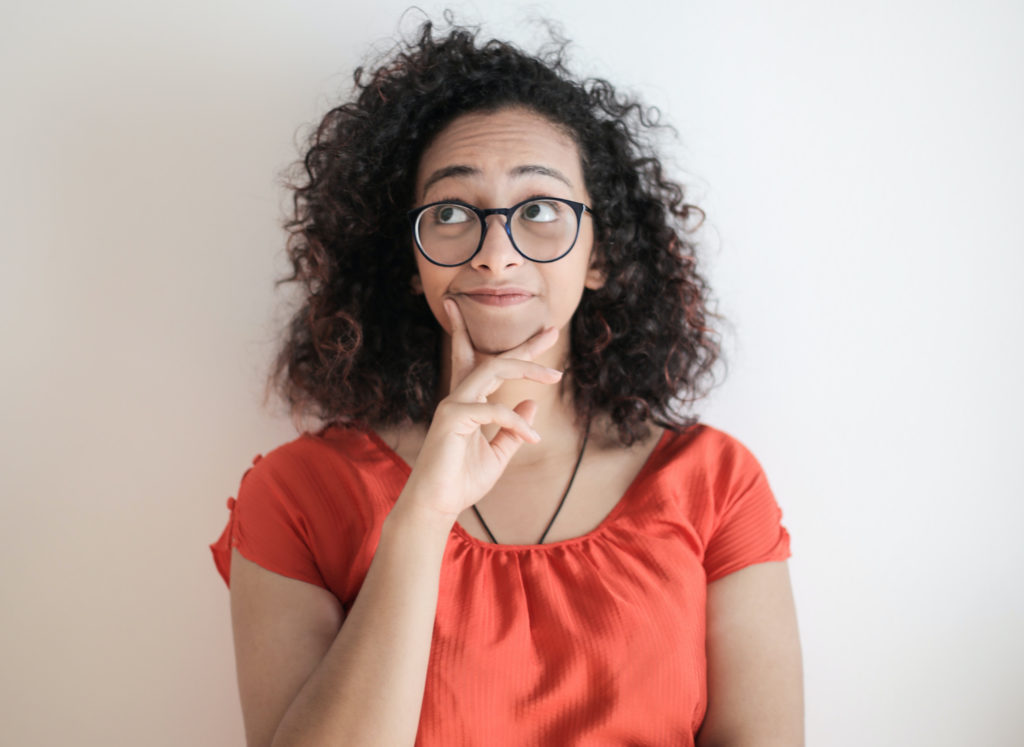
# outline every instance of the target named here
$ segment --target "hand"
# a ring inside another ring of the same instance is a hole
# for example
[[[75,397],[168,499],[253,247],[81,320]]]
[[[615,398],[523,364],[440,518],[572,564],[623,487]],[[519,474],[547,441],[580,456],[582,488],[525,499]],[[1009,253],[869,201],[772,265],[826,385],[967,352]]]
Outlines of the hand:
[[[534,400],[524,400],[513,407],[488,403],[486,398],[508,380],[525,379],[546,384],[554,384],[561,380],[563,373],[534,362],[534,358],[550,348],[557,341],[558,331],[553,327],[544,329],[519,346],[496,356],[485,355],[474,349],[457,304],[447,298],[443,303],[452,327],[451,378],[448,396],[439,403],[415,464],[399,503],[412,504],[443,520],[454,522],[461,512],[481,499],[495,484],[522,443],[541,441],[531,424],[536,412]],[[498,432],[488,441],[482,429],[489,425],[500,425]]]

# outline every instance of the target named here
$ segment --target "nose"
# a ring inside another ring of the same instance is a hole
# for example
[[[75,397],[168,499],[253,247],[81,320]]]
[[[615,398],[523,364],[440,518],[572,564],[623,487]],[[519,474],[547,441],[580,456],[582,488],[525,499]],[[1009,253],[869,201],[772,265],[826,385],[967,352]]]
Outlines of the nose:
[[[516,251],[506,230],[505,217],[500,215],[491,215],[486,218],[487,230],[480,250],[471,261],[471,265],[476,269],[488,271],[495,273],[514,268],[523,264],[524,258]]]

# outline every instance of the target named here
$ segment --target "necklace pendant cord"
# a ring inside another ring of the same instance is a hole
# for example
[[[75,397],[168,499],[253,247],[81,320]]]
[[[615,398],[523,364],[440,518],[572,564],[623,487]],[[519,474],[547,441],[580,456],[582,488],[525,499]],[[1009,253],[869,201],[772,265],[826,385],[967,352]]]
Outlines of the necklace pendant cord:
[[[588,422],[578,457],[566,488],[557,507],[555,512],[540,539],[536,544],[542,544],[563,506],[570,491],[576,476],[583,457],[589,435],[590,425]],[[475,504],[472,507],[473,511],[490,538],[492,543],[500,545],[487,525]]]

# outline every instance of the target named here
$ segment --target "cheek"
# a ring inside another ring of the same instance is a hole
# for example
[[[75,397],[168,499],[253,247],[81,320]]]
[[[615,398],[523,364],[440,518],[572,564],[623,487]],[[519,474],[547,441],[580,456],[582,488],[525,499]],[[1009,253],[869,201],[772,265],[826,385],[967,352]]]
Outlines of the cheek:
[[[573,262],[573,267],[558,268],[565,271],[559,273],[558,277],[552,277],[550,281],[553,292],[550,301],[552,313],[560,324],[567,324],[577,309],[585,287],[587,267],[585,262]]]

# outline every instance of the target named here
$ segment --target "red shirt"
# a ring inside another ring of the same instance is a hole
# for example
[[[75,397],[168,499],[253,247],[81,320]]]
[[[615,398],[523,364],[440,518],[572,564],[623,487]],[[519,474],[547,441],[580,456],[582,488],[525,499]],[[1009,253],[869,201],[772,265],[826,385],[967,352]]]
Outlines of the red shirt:
[[[623,497],[596,529],[580,537],[541,545],[497,545],[477,540],[455,523],[446,547],[417,745],[691,745],[706,711],[705,604],[707,583],[751,564],[789,558],[789,535],[762,469],[750,452],[734,438],[704,424],[680,433],[666,431]],[[384,520],[408,478],[410,468],[372,432],[334,427],[304,434],[261,457],[243,475],[237,500],[229,499],[230,521],[211,549],[219,572],[229,583],[231,547],[268,570],[329,589],[350,610],[372,559]]]

